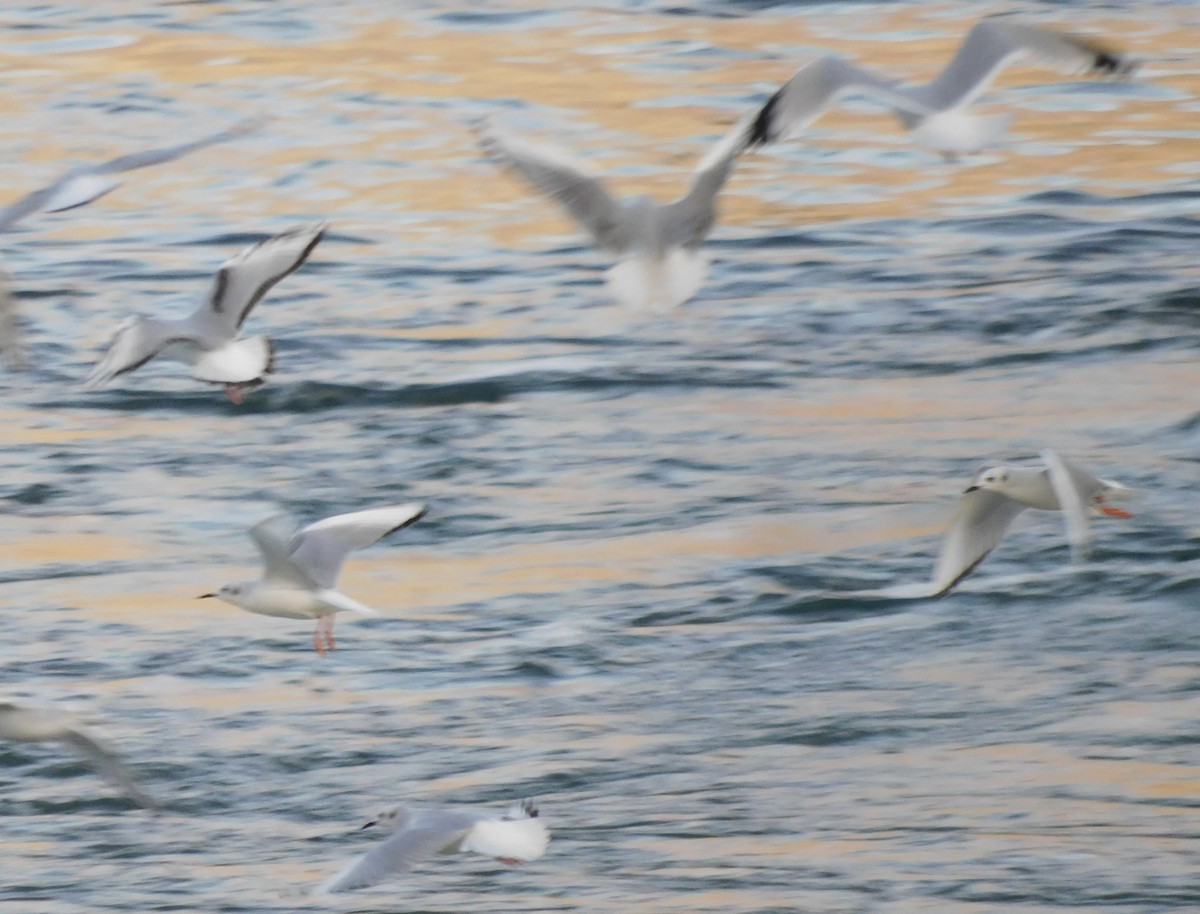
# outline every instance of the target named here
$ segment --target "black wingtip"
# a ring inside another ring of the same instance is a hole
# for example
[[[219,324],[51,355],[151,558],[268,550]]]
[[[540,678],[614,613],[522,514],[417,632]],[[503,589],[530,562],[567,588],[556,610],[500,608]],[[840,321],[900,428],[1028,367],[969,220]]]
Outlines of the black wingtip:
[[[1092,72],[1104,75],[1123,77],[1128,76],[1138,69],[1140,61],[1105,48],[1096,48],[1091,68]]]
[[[749,129],[747,139],[747,148],[755,148],[773,141],[772,129],[775,112],[783,91],[782,87],[765,103],[756,116]]]

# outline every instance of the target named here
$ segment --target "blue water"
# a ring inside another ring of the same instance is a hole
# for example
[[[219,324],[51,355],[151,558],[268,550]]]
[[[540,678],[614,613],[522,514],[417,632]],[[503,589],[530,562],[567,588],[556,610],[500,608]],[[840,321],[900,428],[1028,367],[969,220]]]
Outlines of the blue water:
[[[2,198],[15,198],[71,164],[208,131],[265,108],[277,116],[258,136],[135,176],[112,196],[78,212],[29,219],[2,247],[25,321],[31,372],[0,375],[7,446],[0,451],[0,585],[6,623],[2,689],[56,699],[81,712],[167,807],[157,816],[135,808],[62,745],[0,744],[0,907],[14,911],[418,911],[907,912],[1186,911],[1200,907],[1197,825],[1200,594],[1197,193],[1187,157],[1163,132],[1200,130],[1183,71],[1155,92],[1043,80],[1009,96],[1019,113],[1008,146],[953,168],[906,144],[886,120],[821,122],[809,142],[751,158],[729,184],[705,290],[673,313],[631,312],[607,300],[601,257],[474,150],[465,123],[499,110],[583,153],[630,186],[670,195],[729,118],[831,30],[850,38],[863,11],[892,15],[869,32],[958,35],[977,11],[905,3],[761,11],[779,73],[758,70],[742,7],[730,3],[572,10],[426,4],[401,14],[296,1],[285,4],[34,6],[18,9],[0,53],[14,69]],[[129,313],[180,312],[203,295],[218,264],[252,241],[318,217],[333,225],[309,263],[270,293],[246,326],[277,341],[278,372],[239,408],[169,364],[152,364],[96,393],[79,387],[115,324]],[[318,658],[308,623],[258,617],[195,596],[258,572],[246,528],[278,509],[304,520],[407,500],[429,503],[428,517],[347,563],[342,588],[385,615],[338,621],[338,651]],[[927,578],[957,495],[981,463],[1032,462],[1048,446],[1138,490],[1133,520],[1097,519],[1091,559],[1072,566],[1059,518],[1030,512],[955,594],[937,601],[888,595]],[[545,858],[513,870],[475,856],[432,861],[383,887],[332,903],[305,894],[380,838],[354,829],[394,801],[504,806],[535,797],[555,837]],[[1108,11],[1095,28],[1127,21],[1132,42],[1151,20],[1170,47],[1195,49],[1198,34],[1168,5],[1154,13]],[[480,39],[527,63],[470,60]],[[1079,125],[1052,135],[1036,106]]]

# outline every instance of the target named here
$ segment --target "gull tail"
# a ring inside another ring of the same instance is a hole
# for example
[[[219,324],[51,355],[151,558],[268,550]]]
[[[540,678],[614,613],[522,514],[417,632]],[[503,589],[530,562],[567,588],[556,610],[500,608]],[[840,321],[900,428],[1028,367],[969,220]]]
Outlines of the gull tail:
[[[264,377],[273,371],[275,364],[273,343],[265,336],[255,336],[244,339],[234,340],[219,348],[205,352],[191,367],[191,375],[198,380],[213,383],[254,386],[263,383]]]
[[[707,260],[697,252],[677,247],[667,252],[662,258],[640,255],[618,262],[607,271],[606,281],[613,296],[626,307],[669,309],[685,302],[694,296],[703,284],[708,268]]]
[[[379,611],[355,600],[333,589],[329,589],[318,592],[317,597],[329,606],[336,607],[336,611],[347,611],[369,616],[380,615]]]

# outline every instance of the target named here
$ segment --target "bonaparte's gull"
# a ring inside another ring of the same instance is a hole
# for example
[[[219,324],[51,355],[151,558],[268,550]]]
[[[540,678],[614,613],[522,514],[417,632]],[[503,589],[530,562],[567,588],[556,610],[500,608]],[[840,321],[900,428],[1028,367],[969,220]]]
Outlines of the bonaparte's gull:
[[[93,201],[117,188],[121,182],[112,176],[131,170],[167,162],[201,148],[228,141],[252,132],[262,124],[262,118],[245,121],[231,128],[188,143],[122,156],[101,164],[81,166],[68,172],[53,183],[27,195],[0,212],[0,232],[7,231],[23,218],[35,212],[57,212],[82,206]],[[7,286],[9,277],[0,275],[0,281],[6,285],[0,294],[0,353],[14,371],[29,367],[21,346],[20,327],[15,305]]]
[[[846,94],[870,94],[890,106],[918,143],[951,157],[976,152],[997,140],[1007,129],[1012,115],[977,116],[966,113],[967,107],[983,92],[1004,66],[1027,54],[1044,62],[1078,72],[1127,77],[1137,66],[1135,61],[1092,38],[1001,18],[985,19],[971,28],[954,58],[934,80],[924,85],[905,84],[839,58],[821,58],[800,69],[759,111],[749,132],[752,146],[790,137],[817,118],[824,110]]]
[[[294,525],[283,515],[277,515],[260,522],[250,529],[249,534],[263,556],[264,570],[261,580],[223,586],[216,592],[203,594],[201,598],[218,598],[253,613],[286,618],[318,620],[312,642],[321,655],[337,647],[333,635],[334,614],[342,610],[375,616],[377,611],[336,591],[337,578],[344,560],[351,551],[367,547],[420,519],[427,510],[421,503],[371,509],[330,517],[294,531]]]
[[[1062,511],[1073,554],[1079,559],[1085,554],[1090,538],[1088,516],[1091,511],[1124,518],[1132,516],[1127,512],[1110,505],[1108,501],[1129,496],[1130,490],[1121,484],[1095,477],[1074,463],[1049,450],[1042,452],[1043,467],[1004,466],[980,469],[964,492],[960,505],[942,547],[931,581],[932,595],[939,596],[946,594],[975,568],[1001,541],[1014,518],[1027,508]]]
[[[0,698],[0,738],[20,742],[39,742],[56,741],[70,743],[103,776],[121,789],[137,804],[148,809],[156,809],[160,806],[137,786],[131,772],[115,753],[79,724],[73,715],[59,707],[13,698]]]
[[[272,342],[265,336],[239,338],[240,328],[252,309],[275,284],[298,268],[321,240],[326,226],[322,223],[288,231],[245,249],[220,267],[209,298],[187,317],[179,319],[136,317],[127,319],[116,330],[108,350],[84,384],[89,390],[101,386],[118,376],[133,371],[160,355],[190,364],[192,378],[222,385],[234,403],[241,403],[245,390],[261,385],[274,366]]]
[[[338,893],[369,887],[410,869],[417,861],[435,854],[462,851],[477,853],[492,857],[508,865],[535,860],[544,855],[551,835],[539,817],[537,808],[527,800],[512,807],[502,817],[485,811],[398,807],[387,810],[362,827],[367,828],[377,824],[394,828],[395,832],[376,848],[349,864],[345,869],[321,886],[317,893]]]
[[[698,165],[689,192],[670,204],[658,204],[646,196],[618,201],[586,167],[561,149],[519,137],[486,120],[476,127],[481,146],[504,165],[516,171],[537,190],[556,200],[589,234],[598,248],[618,258],[607,277],[610,289],[620,302],[636,307],[677,305],[691,298],[702,286],[709,263],[697,250],[712,229],[717,216],[716,197],[731,172],[737,157],[747,148],[749,119],[730,131],[710,149]]]

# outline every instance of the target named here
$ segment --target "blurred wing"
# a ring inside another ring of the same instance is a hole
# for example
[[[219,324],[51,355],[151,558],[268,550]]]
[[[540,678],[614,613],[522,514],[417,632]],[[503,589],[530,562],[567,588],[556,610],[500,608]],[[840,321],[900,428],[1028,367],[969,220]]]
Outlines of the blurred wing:
[[[1030,53],[1049,64],[1077,72],[1128,75],[1137,65],[1127,57],[1092,39],[1003,19],[984,19],[971,29],[955,56],[939,76],[927,85],[913,88],[912,95],[935,110],[944,110],[964,105],[982,93],[1003,67],[1022,54]]]
[[[524,861],[536,860],[543,856],[548,846],[550,835],[549,831],[540,818],[507,819],[488,819],[478,822],[468,833],[460,845],[461,850],[474,852],[490,857]]]
[[[621,204],[609,193],[600,180],[589,174],[565,152],[549,145],[534,143],[507,133],[487,122],[477,128],[477,136],[483,149],[506,166],[516,171],[538,191],[554,199],[589,232],[598,246],[611,253],[619,253],[629,246],[631,233]]]
[[[245,135],[258,127],[261,121],[246,121],[229,130],[216,133],[193,142],[122,156],[96,166],[84,166],[71,171],[53,183],[26,196],[0,213],[0,232],[6,231],[26,216],[38,211],[57,212],[82,206],[95,200],[118,187],[120,182],[108,176],[113,174],[166,162],[198,149]]]
[[[427,510],[423,504],[412,504],[365,510],[331,517],[306,526],[291,537],[288,549],[291,559],[309,577],[322,588],[334,588],[343,560],[351,551],[368,547],[394,532],[410,525],[420,519]]]
[[[1094,494],[1103,490],[1105,484],[1077,465],[1060,457],[1052,450],[1042,451],[1041,457],[1046,465],[1049,479],[1063,515],[1073,559],[1077,562],[1086,559],[1090,542],[1089,508]]]
[[[248,534],[261,553],[264,565],[263,580],[280,582],[305,589],[314,589],[315,583],[293,560],[288,546],[294,530],[294,525],[286,515],[278,514],[261,521],[249,529]]]
[[[748,148],[753,120],[748,116],[740,121],[710,149],[697,167],[693,183],[687,195],[665,208],[665,227],[668,243],[690,248],[698,246],[709,234],[716,219],[716,198],[728,178],[739,155]]]
[[[104,356],[84,382],[85,389],[94,389],[107,383],[116,377],[135,370],[148,362],[156,356],[168,345],[194,343],[195,341],[185,337],[172,338],[161,324],[156,321],[136,317],[128,319],[118,326]]]
[[[302,265],[323,236],[326,224],[321,223],[294,229],[267,239],[244,250],[220,267],[207,307],[231,334],[240,327],[252,309],[273,286]]]
[[[257,130],[265,121],[261,118],[254,118],[242,122],[227,130],[215,133],[187,143],[125,155],[88,169],[96,174],[113,174],[155,165],[173,160],[200,149],[235,139]]]
[[[398,831],[374,849],[351,863],[339,873],[320,887],[319,893],[333,893],[351,891],[372,886],[411,869],[414,864],[443,850],[457,845],[479,817],[464,813],[437,812],[421,816],[416,826]]]
[[[870,94],[895,108],[921,115],[929,113],[925,106],[912,96],[909,89],[899,82],[881,77],[872,71],[835,57],[825,57],[814,61],[802,68],[769,99],[753,118],[748,129],[748,142],[752,147],[790,137],[814,121],[841,97],[856,93]]]
[[[137,804],[148,809],[157,809],[161,806],[141,790],[136,784],[131,772],[115,753],[82,730],[74,729],[69,732],[67,739],[93,766],[106,780],[119,787]]]
[[[965,494],[945,539],[931,580],[932,596],[941,596],[947,593],[973,570],[1003,538],[1013,519],[1024,510],[1024,506],[1014,500],[995,492],[978,490]]]
[[[22,343],[22,329],[15,298],[11,290],[11,280],[7,273],[0,271],[0,353],[6,365],[13,371],[22,371],[29,367]]]

